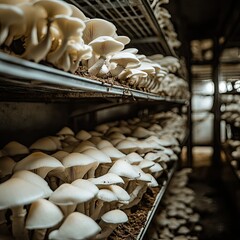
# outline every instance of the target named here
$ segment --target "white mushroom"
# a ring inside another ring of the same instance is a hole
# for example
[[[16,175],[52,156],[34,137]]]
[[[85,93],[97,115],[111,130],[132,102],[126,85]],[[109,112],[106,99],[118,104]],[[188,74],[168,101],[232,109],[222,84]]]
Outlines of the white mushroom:
[[[92,75],[97,75],[102,67],[106,59],[106,56],[122,50],[124,47],[124,45],[120,42],[116,41],[114,38],[107,36],[101,36],[91,41],[89,44],[92,48],[94,53],[98,56],[99,56],[97,60],[88,70],[88,72]]]
[[[14,168],[14,172],[21,170],[29,170],[34,171],[40,176],[43,178],[45,178],[49,171],[50,171],[54,169],[59,168],[63,169],[64,168],[60,161],[59,161],[55,158],[49,155],[45,154],[41,152],[35,152],[20,160],[22,161],[17,162]]]
[[[12,232],[15,239],[21,240],[28,239],[27,232],[24,226],[26,213],[26,209],[24,209],[24,205],[30,204],[32,202],[44,196],[44,191],[39,187],[23,180],[18,178],[11,178],[0,185],[0,196],[1,194],[0,203],[0,210],[4,209],[11,208],[12,212],[12,218],[11,216],[12,224]]]
[[[89,170],[95,171],[99,164],[97,160],[93,158],[88,155],[80,153],[71,153],[64,157],[61,162],[65,168],[65,174],[68,182],[70,183],[75,180],[78,179],[84,178],[84,177],[88,172]]]
[[[16,141],[12,141],[10,142],[3,147],[2,151],[5,153],[9,156],[24,155],[29,153],[29,151],[27,147],[21,144]]]
[[[0,32],[0,46],[2,45],[7,38],[9,33],[9,28],[13,25],[18,22],[22,22],[24,17],[23,11],[18,7],[7,4],[2,4],[1,2],[0,7],[0,23],[1,27]]]
[[[59,206],[62,210],[65,216],[65,217],[72,213],[76,209],[77,205],[77,204],[82,203],[88,201],[94,197],[94,193],[85,189],[81,188],[81,190],[79,187],[66,183],[64,183],[55,190],[50,197],[49,200]]]
[[[123,223],[128,221],[128,217],[127,216],[123,211],[116,209],[117,210],[112,210],[104,214],[101,218],[101,220],[99,224],[102,229],[101,233],[96,236],[96,239],[107,239],[108,237],[118,225],[118,224]]]
[[[56,205],[49,201],[45,199],[38,199],[38,200],[32,203],[26,220],[26,228],[30,230],[34,230],[34,232],[32,238],[34,240],[44,240],[48,228],[52,227],[58,224],[63,218],[64,217],[61,211]]]
[[[49,235],[49,239],[55,240],[72,239],[82,239],[82,240],[90,238],[90,237],[94,237],[97,233],[99,233],[101,229],[95,221],[91,218],[83,214],[78,212],[74,212],[69,215],[65,220],[58,230],[56,230],[52,231]]]

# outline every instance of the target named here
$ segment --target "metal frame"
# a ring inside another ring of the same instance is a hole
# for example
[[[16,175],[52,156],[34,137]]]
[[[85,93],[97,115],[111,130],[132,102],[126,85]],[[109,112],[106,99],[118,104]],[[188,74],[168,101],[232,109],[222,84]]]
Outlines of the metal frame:
[[[21,87],[25,89],[35,90],[46,93],[60,91],[58,92],[64,91],[73,94],[75,93],[75,97],[79,96],[80,97],[90,98],[99,97],[117,97],[130,99],[132,101],[136,101],[137,99],[151,101],[161,101],[176,102],[182,104],[187,102],[186,100],[178,99],[172,99],[169,97],[164,97],[154,94],[120,86],[113,85],[90,79],[85,78],[69,73],[53,68],[21,59],[2,53],[0,53],[0,76],[1,74],[0,83],[1,83],[0,88],[6,89],[10,83],[11,87],[9,90],[18,92],[18,89],[22,90]]]
[[[149,55],[159,53],[166,55],[177,56],[171,46],[169,45],[161,28],[159,25],[148,0],[99,0],[94,1],[82,0],[66,0],[73,4],[83,11],[85,15],[91,18],[101,18],[112,22],[118,29],[117,33],[120,35],[124,35],[128,36],[131,40],[129,46],[138,48],[141,53]]]

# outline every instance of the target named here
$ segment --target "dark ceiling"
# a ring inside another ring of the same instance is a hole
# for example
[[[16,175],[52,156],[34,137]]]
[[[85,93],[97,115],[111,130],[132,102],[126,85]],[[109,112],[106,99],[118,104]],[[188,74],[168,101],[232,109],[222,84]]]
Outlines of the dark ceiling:
[[[240,0],[170,0],[168,5],[166,5],[172,16],[172,20],[178,33],[181,33],[179,37],[182,40],[186,40],[187,37],[189,40],[198,39],[204,39],[224,36],[228,40],[228,44],[231,44],[240,46]]]

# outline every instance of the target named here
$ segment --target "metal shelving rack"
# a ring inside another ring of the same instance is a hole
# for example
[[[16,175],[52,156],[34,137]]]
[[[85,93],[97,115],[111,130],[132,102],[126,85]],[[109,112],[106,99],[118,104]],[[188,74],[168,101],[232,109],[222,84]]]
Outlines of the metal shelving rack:
[[[148,55],[159,53],[166,55],[176,56],[174,51],[167,41],[162,30],[159,25],[148,0],[99,0],[94,1],[92,0],[68,0],[66,1],[75,5],[84,12],[85,15],[91,18],[102,18],[112,22],[117,28],[118,35],[123,35],[127,36],[132,40],[128,46],[137,48],[142,53]]]
[[[123,101],[124,99],[134,101],[139,100],[152,101],[173,102],[186,105],[187,101],[182,99],[172,99],[168,97],[164,97],[154,94],[124,87],[101,82],[94,80],[82,77],[43,65],[31,62],[1,53],[0,54],[0,77],[1,87],[0,85],[1,98],[6,98],[10,91],[17,94],[8,97],[16,98],[22,94],[26,94],[30,91],[34,92],[33,97],[37,97],[36,92],[40,93],[39,97],[45,98],[54,96],[57,98],[71,99],[76,98],[119,98]]]
[[[91,98],[95,103],[103,99],[111,102],[124,103],[143,102],[165,105],[164,106],[169,109],[176,106],[188,105],[188,101],[184,99],[171,99],[170,97],[162,96],[121,86],[113,85],[75,75],[50,67],[32,62],[2,53],[0,53],[0,101],[27,101],[31,102],[38,101],[63,101],[76,100],[88,103]],[[168,43],[154,15],[148,0],[98,0],[94,1],[80,0],[68,0],[67,2],[74,4],[84,12],[89,18],[102,18],[114,23],[118,30],[118,35],[125,35],[131,38],[131,43],[127,47],[134,47],[138,48],[140,53],[147,55],[160,53],[166,56],[176,56],[175,52]],[[168,174],[168,179],[158,194],[151,211],[149,212],[147,221],[139,234],[137,239],[143,239],[143,238],[173,175],[177,167],[176,161]]]

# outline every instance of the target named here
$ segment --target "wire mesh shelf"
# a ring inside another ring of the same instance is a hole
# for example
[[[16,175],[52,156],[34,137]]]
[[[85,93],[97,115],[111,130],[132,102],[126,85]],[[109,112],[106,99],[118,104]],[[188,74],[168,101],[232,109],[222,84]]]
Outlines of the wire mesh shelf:
[[[124,35],[129,37],[132,41],[127,45],[130,47],[134,47],[138,49],[140,53],[147,55],[151,55],[159,53],[166,55],[176,56],[175,52],[169,45],[154,15],[150,5],[149,1],[143,0],[95,0],[97,1],[89,0],[67,0],[67,2],[71,3],[77,6],[87,17],[94,18],[101,18],[107,20],[111,22],[117,27],[117,31],[118,35]]]

